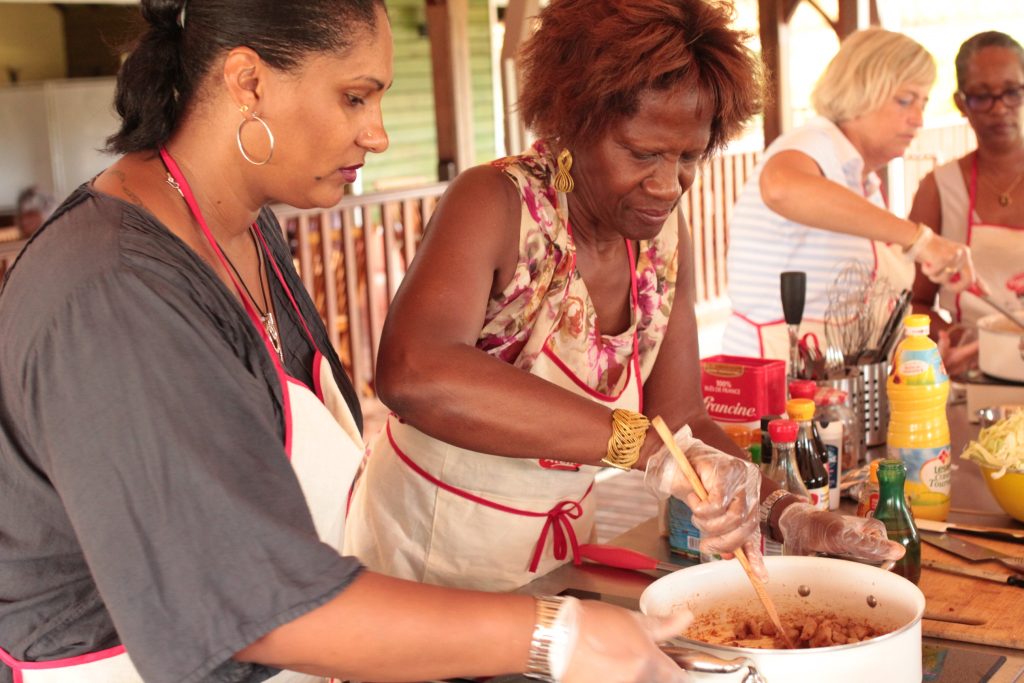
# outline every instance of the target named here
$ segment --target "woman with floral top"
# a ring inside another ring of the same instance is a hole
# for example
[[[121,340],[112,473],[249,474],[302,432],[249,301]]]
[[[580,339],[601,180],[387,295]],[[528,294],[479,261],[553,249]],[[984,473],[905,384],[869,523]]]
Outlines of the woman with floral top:
[[[719,450],[737,452],[705,412],[697,380],[699,372],[690,239],[677,207],[702,163],[733,137],[759,108],[759,64],[731,25],[731,5],[700,0],[554,1],[540,14],[540,27],[525,47],[522,117],[540,139],[527,153],[466,171],[448,188],[388,315],[378,356],[378,393],[393,412],[371,446],[362,477],[356,485],[346,533],[346,548],[375,570],[430,583],[496,590],[514,589],[574,558],[577,544],[589,541],[594,525],[594,476],[601,464],[645,469],[654,492],[689,499],[707,551],[727,553],[743,546],[760,572],[758,501],[768,500],[762,517],[772,526],[791,500],[776,494],[749,463]],[[659,415],[674,429],[712,495],[709,503],[699,503],[645,418]],[[877,528],[865,536],[868,554],[894,552]]]

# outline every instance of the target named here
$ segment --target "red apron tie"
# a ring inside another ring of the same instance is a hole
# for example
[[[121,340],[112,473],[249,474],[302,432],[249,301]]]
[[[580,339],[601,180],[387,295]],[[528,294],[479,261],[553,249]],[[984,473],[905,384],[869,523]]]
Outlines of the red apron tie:
[[[580,504],[593,489],[593,481],[578,501],[561,501],[546,512],[539,512],[522,510],[491,501],[448,484],[430,474],[405,454],[397,444],[393,436],[389,421],[386,425],[386,432],[393,450],[404,463],[423,478],[444,490],[476,503],[501,511],[521,516],[547,518],[537,541],[529,568],[530,573],[535,573],[545,546],[549,529],[553,529],[552,538],[554,557],[559,560],[564,560],[567,555],[567,549],[571,545],[573,556],[573,562],[578,565],[581,561],[578,554],[579,545],[570,519],[578,519],[582,514],[582,508]],[[566,536],[569,542],[567,546]]]
[[[535,573],[541,558],[549,530],[552,530],[552,542],[554,558],[558,560],[565,560],[567,553],[566,536],[572,548],[572,555],[574,564],[582,563],[578,555],[579,545],[574,530],[569,519],[578,519],[582,514],[582,508],[577,502],[569,501],[560,501],[546,513],[547,518],[537,542],[530,565],[530,571]]]

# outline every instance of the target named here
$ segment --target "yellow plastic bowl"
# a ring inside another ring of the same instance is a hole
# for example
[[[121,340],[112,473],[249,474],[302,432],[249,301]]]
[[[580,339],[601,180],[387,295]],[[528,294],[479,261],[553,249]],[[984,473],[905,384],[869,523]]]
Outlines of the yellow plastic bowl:
[[[979,464],[987,485],[993,496],[1005,512],[1018,521],[1024,522],[1024,473],[1018,472],[1008,472],[996,480],[992,475],[999,470]]]

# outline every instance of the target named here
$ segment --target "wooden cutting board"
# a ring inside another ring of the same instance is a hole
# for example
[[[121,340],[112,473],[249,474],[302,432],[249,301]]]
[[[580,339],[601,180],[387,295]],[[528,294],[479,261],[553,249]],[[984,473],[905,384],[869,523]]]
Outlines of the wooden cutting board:
[[[997,646],[1024,649],[1024,588],[1000,584],[990,581],[923,568],[919,586],[927,599],[926,608],[927,613],[973,618],[986,621],[983,625],[966,625],[925,619],[922,623],[924,636]],[[1012,572],[997,561],[970,562],[922,541],[922,558],[959,566],[971,566],[1009,576]],[[955,537],[995,549],[1011,555],[1024,556],[1024,545],[962,535]]]

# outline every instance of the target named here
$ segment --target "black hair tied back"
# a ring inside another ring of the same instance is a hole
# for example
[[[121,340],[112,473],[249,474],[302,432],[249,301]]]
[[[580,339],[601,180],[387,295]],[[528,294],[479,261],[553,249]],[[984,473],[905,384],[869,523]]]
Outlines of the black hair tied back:
[[[123,153],[157,148],[169,138],[180,113],[183,86],[180,53],[183,31],[178,22],[185,0],[141,0],[141,13],[147,24],[145,29],[132,48],[119,73],[115,95],[115,108],[122,120],[121,130],[107,139],[108,151]]]
[[[141,0],[141,13],[146,22],[145,30],[135,43],[118,76],[114,107],[122,119],[120,130],[107,140],[107,149],[115,154],[155,150],[169,139],[185,114],[193,108],[195,98],[207,95],[203,89],[220,56],[240,45],[253,49],[266,64],[283,71],[294,69],[311,53],[349,49],[359,32],[375,28],[378,8],[384,9],[384,0],[299,0],[288,2],[280,0]]]

